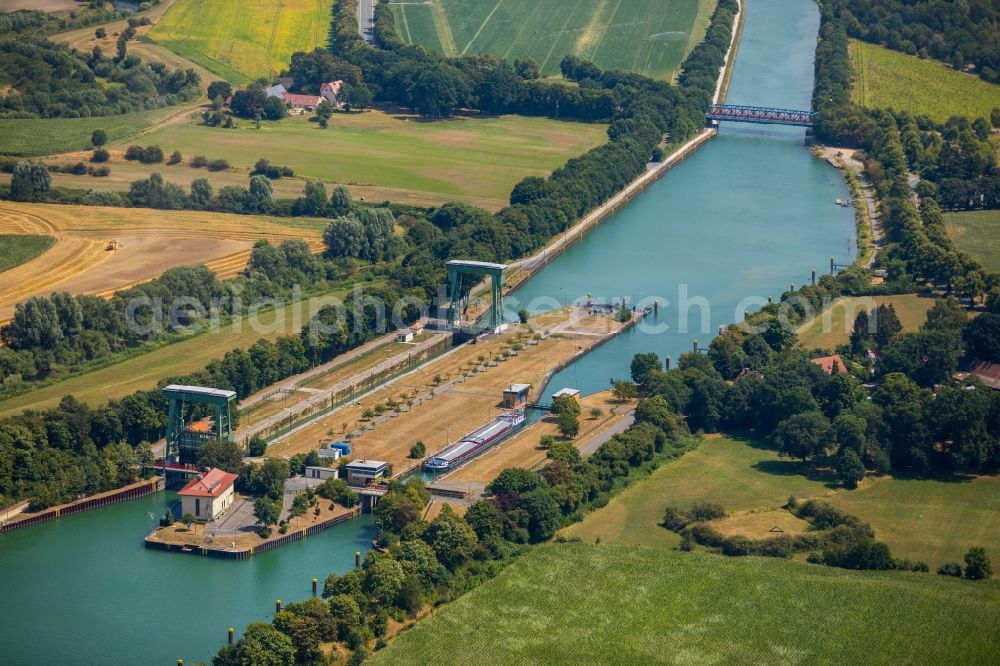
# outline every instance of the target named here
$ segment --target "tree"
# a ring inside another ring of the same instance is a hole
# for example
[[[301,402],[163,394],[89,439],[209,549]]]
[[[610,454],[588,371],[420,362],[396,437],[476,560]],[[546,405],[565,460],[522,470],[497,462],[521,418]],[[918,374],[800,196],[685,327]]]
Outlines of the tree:
[[[266,528],[277,523],[280,519],[281,507],[278,501],[271,498],[265,495],[257,498],[254,502],[254,515],[257,519],[257,522]]]
[[[517,59],[514,63],[514,68],[518,75],[525,80],[534,80],[540,78],[541,74],[541,70],[537,62],[530,58],[522,59]]]
[[[1000,362],[1000,314],[982,313],[971,321],[966,327],[963,335],[969,350],[969,354],[975,359],[991,362]]]
[[[254,212],[263,212],[269,209],[273,202],[272,193],[272,185],[270,179],[262,175],[256,175],[250,177],[249,192],[249,200],[254,208]]]
[[[324,129],[327,128],[329,120],[335,110],[331,103],[325,99],[320,102],[315,111],[315,114],[318,120],[320,127]]]
[[[830,442],[831,436],[831,429],[829,420],[819,411],[810,411],[803,413],[797,414],[779,423],[774,436],[781,454],[805,460],[821,455]]]
[[[236,115],[247,118],[259,118],[264,116],[264,109],[268,99],[269,99],[263,87],[260,83],[254,83],[244,90],[237,91],[233,94],[230,107]]]
[[[992,570],[990,558],[983,547],[971,547],[964,557],[966,565],[965,570],[965,578],[973,580],[989,579],[992,575]]]
[[[396,491],[390,491],[381,497],[373,509],[373,513],[377,524],[387,530],[398,533],[408,525],[420,519],[422,507],[410,495]]]
[[[214,195],[213,189],[210,181],[206,178],[197,178],[191,182],[190,201],[196,207],[202,209],[207,208],[211,201]]]
[[[199,467],[215,467],[233,474],[238,474],[242,471],[243,457],[242,448],[235,442],[223,440],[213,440],[202,445],[199,449],[197,455],[197,459]]]
[[[536,472],[522,468],[505,468],[486,488],[487,493],[497,496],[512,494],[519,494],[544,486],[546,481]]]
[[[207,90],[207,95],[210,100],[220,99],[224,101],[232,95],[232,86],[228,81],[218,80],[209,84]]]
[[[612,394],[618,402],[624,402],[633,399],[637,396],[637,385],[631,382],[623,380],[616,380],[612,386]]]
[[[525,493],[520,497],[519,506],[526,511],[529,516],[528,530],[532,541],[537,542],[546,540],[552,536],[559,527],[562,516],[558,502],[554,499],[552,488],[542,487]]]
[[[530,314],[528,310],[522,307],[518,312],[518,317],[521,324],[527,324],[530,317]]]
[[[893,303],[878,305],[875,314],[876,327],[874,338],[879,347],[885,347],[902,329],[902,325],[895,311]]]
[[[840,454],[837,466],[838,476],[847,488],[856,488],[859,481],[863,479],[865,475],[865,469],[857,453],[852,449],[847,448]]]
[[[108,161],[110,157],[109,151],[103,148],[98,148],[93,151],[90,161],[94,163],[103,163]]]
[[[107,34],[105,27],[98,27],[95,31],[95,37],[98,39],[102,39],[106,38]]]
[[[579,415],[581,412],[581,408],[577,399],[573,396],[564,394],[554,398],[552,403],[551,412],[558,415],[567,412]]]
[[[841,451],[852,450],[859,456],[864,453],[867,441],[867,422],[862,418],[850,413],[842,413],[833,420],[833,436]]]
[[[289,478],[290,474],[289,462],[282,458],[269,458],[260,466],[255,469],[253,475],[253,485],[258,493],[266,495],[276,500],[280,499],[283,494],[285,481]]]
[[[44,165],[35,164],[25,161],[20,161],[15,165],[12,175],[10,186],[10,197],[17,201],[33,201],[48,193],[51,183],[51,175]]]
[[[656,353],[638,353],[633,356],[630,367],[632,380],[637,384],[642,385],[646,383],[651,372],[656,371],[661,371],[663,367],[659,358]]]
[[[592,407],[589,412],[591,418],[596,419],[600,418],[603,414],[603,410],[598,407]]]
[[[327,207],[327,197],[325,185],[321,180],[308,180],[304,187],[304,197],[298,201],[299,210],[296,212],[307,215],[319,215]]]
[[[329,254],[334,257],[344,257],[359,258],[366,251],[367,243],[367,235],[363,226],[355,217],[350,215],[334,219],[325,228],[323,238]]]
[[[251,623],[247,628],[237,647],[240,663],[244,666],[292,666],[295,661],[295,651],[291,639],[270,624],[264,623]]]
[[[361,623],[362,619],[361,611],[357,600],[353,597],[347,594],[338,594],[331,597],[329,601],[330,613],[336,623],[337,630],[337,637],[341,640],[345,640],[351,631],[358,627]]]
[[[352,207],[352,197],[348,188],[342,185],[338,185],[334,190],[331,196],[330,203],[333,215],[339,216],[344,216],[348,214]]]
[[[454,513],[450,506],[446,504],[443,510],[430,524],[422,536],[423,540],[434,550],[439,561],[446,566],[453,569],[471,556],[475,551],[478,540],[476,534],[466,522]]]
[[[410,449],[409,457],[412,459],[416,459],[423,458],[426,453],[426,449],[425,445],[422,440],[418,440]]]
[[[578,414],[571,411],[563,411],[558,418],[558,427],[561,435],[568,439],[574,438],[579,432],[580,427]]]
[[[93,131],[91,138],[91,143],[95,148],[99,148],[103,146],[107,143],[108,138],[106,132],[101,129],[97,129]]]
[[[191,526],[196,520],[194,516],[190,513],[185,513],[182,517],[181,521],[185,526],[190,531]]]
[[[389,606],[394,602],[404,582],[405,574],[402,565],[390,555],[372,553],[367,557],[363,566],[364,576],[362,584],[362,590],[370,599],[379,601],[383,606]]]
[[[961,565],[957,563],[952,562],[950,563],[944,563],[938,568],[937,573],[939,575],[954,577],[962,577],[962,572]]]
[[[922,330],[940,330],[958,333],[965,327],[968,317],[966,309],[959,300],[953,297],[949,297],[941,299],[935,299],[934,304],[927,313],[925,322]]]

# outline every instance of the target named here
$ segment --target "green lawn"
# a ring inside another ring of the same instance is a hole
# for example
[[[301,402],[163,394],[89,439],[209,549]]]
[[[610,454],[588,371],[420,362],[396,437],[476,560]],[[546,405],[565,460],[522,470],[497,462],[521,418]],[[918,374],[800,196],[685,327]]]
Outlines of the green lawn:
[[[948,579],[931,574],[856,572],[767,558],[738,558],[631,547],[549,544],[538,547],[506,568],[500,575],[442,608],[371,657],[372,666],[442,663],[508,664],[994,664],[1000,643],[999,583]]]
[[[0,119],[0,155],[19,156],[44,155],[82,149],[89,146],[92,133],[95,129],[103,129],[108,135],[110,141],[123,140],[133,136],[143,129],[177,111],[176,106],[157,110],[137,112],[114,116],[82,118],[30,119]]]
[[[55,238],[45,235],[0,235],[0,272],[7,270],[31,260],[46,251],[54,242]]]
[[[423,45],[426,49],[451,55],[493,54],[510,60],[530,57],[540,64],[545,75],[559,74],[559,62],[569,53],[590,60],[604,68],[631,71],[662,79],[672,79],[685,55],[703,38],[717,0],[628,0],[460,0],[431,0],[427,2],[390,2],[398,32],[404,41]]]
[[[883,304],[892,304],[905,331],[917,330],[926,320],[926,313],[934,305],[934,298],[913,294],[901,295],[870,297],[849,297],[839,298],[820,314],[799,328],[798,339],[800,346],[806,349],[833,349],[839,345],[848,343],[853,326],[855,316],[863,309],[868,309]]]
[[[167,155],[177,149],[188,159],[195,155],[226,158],[244,181],[257,159],[266,158],[273,163],[291,167],[298,177],[323,179],[329,183],[347,184],[365,198],[432,205],[451,199],[495,209],[506,205],[512,188],[527,175],[544,175],[606,140],[605,124],[564,122],[547,119],[515,116],[491,117],[461,117],[448,120],[424,121],[412,116],[373,111],[364,113],[334,114],[326,131],[303,116],[293,116],[278,122],[264,123],[258,131],[252,122],[242,121],[236,130],[207,127],[190,122],[164,126],[142,137],[141,144],[159,144]],[[187,182],[201,175],[213,179],[213,174],[185,167],[145,166],[123,163],[116,157],[111,163],[112,175],[138,170],[180,174]],[[305,184],[298,180],[296,196]]]
[[[678,459],[664,464],[648,478],[633,485],[613,498],[606,507],[587,515],[584,520],[563,530],[562,534],[568,538],[577,537],[588,543],[593,543],[599,538],[601,543],[671,547],[680,542],[678,535],[659,526],[667,505],[675,505],[683,509],[697,501],[718,502],[729,512],[780,507],[791,494],[801,498],[822,496],[830,492],[826,480],[806,475],[807,468],[799,463],[778,457],[775,451],[751,446],[746,442],[727,437],[710,436],[704,438],[697,448]]]
[[[857,491],[837,494],[829,500],[833,505],[868,522],[875,528],[878,538],[889,544],[894,556],[926,561],[933,569],[947,561],[960,562],[970,546],[986,547],[996,563],[1000,558],[1000,478],[993,475],[966,480],[874,479]]]
[[[856,40],[851,40],[850,48],[855,77],[854,97],[856,102],[867,108],[891,108],[916,115],[926,114],[936,121],[942,122],[954,115],[981,116],[989,120],[991,110],[1000,106],[1000,85],[990,84],[973,75],[956,71],[939,62],[927,60]]]
[[[947,230],[953,241],[960,250],[967,253],[975,259],[988,271],[1000,271],[1000,210],[987,210],[956,213],[946,213],[944,217]]]
[[[147,36],[153,40],[224,78],[237,83],[247,83],[259,77],[272,78],[288,65],[292,52],[309,51],[326,45],[334,0],[258,0],[252,3],[241,0],[177,0]]]

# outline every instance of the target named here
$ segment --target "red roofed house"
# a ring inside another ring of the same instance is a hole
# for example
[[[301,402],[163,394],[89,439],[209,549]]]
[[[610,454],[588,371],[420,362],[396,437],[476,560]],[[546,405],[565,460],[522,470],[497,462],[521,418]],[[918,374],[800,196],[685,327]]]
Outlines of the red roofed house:
[[[338,80],[330,82],[323,83],[320,89],[320,96],[327,100],[334,106],[338,106],[338,96],[344,81]]]
[[[232,505],[234,497],[234,484],[239,475],[229,473],[217,468],[213,468],[207,472],[199,475],[183,487],[177,494],[181,497],[182,509],[182,514],[190,514],[199,520],[210,521],[217,519]]]
[[[817,365],[822,368],[825,373],[829,375],[848,373],[843,360],[838,353],[834,355],[812,359],[812,363]]]
[[[324,98],[316,95],[309,95],[290,93],[285,92],[282,97],[286,105],[294,109],[303,109],[307,111],[313,111]]]

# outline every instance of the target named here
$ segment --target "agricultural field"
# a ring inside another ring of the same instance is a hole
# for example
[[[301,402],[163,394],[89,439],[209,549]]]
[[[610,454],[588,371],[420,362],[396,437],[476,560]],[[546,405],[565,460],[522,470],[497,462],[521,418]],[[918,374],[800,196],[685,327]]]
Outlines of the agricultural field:
[[[665,508],[670,504],[686,510],[696,501],[719,503],[729,512],[741,512],[778,510],[791,494],[801,499],[824,496],[834,491],[832,479],[818,477],[802,463],[779,457],[774,450],[759,447],[750,442],[723,436],[705,436],[697,447],[676,460],[665,463],[648,478],[631,486],[617,495],[603,508],[587,515],[583,521],[565,528],[560,534],[568,538],[579,538],[588,544],[599,540],[603,544],[652,546],[670,548],[681,542],[678,535],[660,526]],[[773,523],[783,517],[764,521]]]
[[[926,321],[926,313],[934,304],[934,297],[913,294],[872,297],[850,297],[838,298],[828,308],[798,329],[798,342],[801,347],[807,349],[833,349],[837,346],[849,343],[855,317],[862,309],[869,309],[884,304],[892,304],[905,332],[916,330]]]
[[[981,116],[989,120],[991,110],[1000,106],[1000,85],[990,84],[973,75],[957,71],[939,62],[923,59],[857,40],[850,40],[850,53],[855,76],[855,84],[852,93],[855,102],[867,108],[891,108],[917,115],[924,114],[939,122],[943,122],[953,115]]]
[[[0,273],[33,259],[49,249],[55,240],[52,236],[44,235],[28,235],[0,234]]]
[[[1000,476],[982,476],[956,479],[928,479],[888,478],[870,479],[857,491],[840,493],[828,499],[832,505],[869,523],[876,529],[877,537],[890,545],[894,556],[926,561],[934,569],[944,562],[960,562],[970,546],[986,547],[995,560],[1000,558]]]
[[[667,80],[675,76],[684,57],[703,38],[716,4],[716,0],[632,0],[625,2],[610,0],[502,0],[496,3],[479,0],[431,0],[427,2],[390,2],[398,33],[403,40],[449,56],[489,54],[510,60],[531,57],[541,66],[543,75],[559,75],[559,63],[565,55],[573,55],[593,61],[602,68],[625,70]]]
[[[329,191],[338,184],[346,184],[356,198],[431,206],[447,201],[458,201],[495,210],[507,205],[512,188],[528,175],[544,176],[570,159],[607,140],[605,124],[566,122],[517,116],[456,118],[430,122],[408,115],[372,111],[367,113],[335,114],[328,129],[323,130],[303,116],[292,116],[278,122],[263,123],[259,131],[245,120],[234,130],[207,127],[190,120],[162,125],[134,142],[143,145],[159,144],[167,156],[177,149],[185,157],[182,165],[143,165],[123,160],[124,151],[131,140],[111,145],[110,177],[101,178],[54,173],[54,184],[78,188],[127,190],[130,182],[160,171],[166,180],[188,188],[193,179],[206,176],[217,190],[225,185],[246,185],[254,164],[261,158],[293,169],[297,177],[274,181],[275,197],[301,197],[306,177],[325,180]],[[232,168],[228,171],[213,173],[187,166],[194,155],[226,159]],[[47,161],[59,164],[72,164],[90,158],[84,150]]]
[[[163,378],[179,376],[202,369],[210,361],[221,358],[228,352],[237,348],[246,349],[259,339],[274,340],[280,336],[296,333],[306,321],[327,302],[321,297],[283,306],[279,309],[261,309],[256,326],[251,326],[243,319],[239,325],[224,324],[216,330],[207,330],[102,368],[79,374],[34,390],[0,401],[0,418],[18,414],[27,409],[40,410],[56,406],[65,395],[72,395],[93,408],[111,399],[119,399],[138,390],[152,390]],[[345,297],[348,289],[333,291],[328,297]]]
[[[261,0],[252,3],[241,0],[215,0],[208,2],[197,0],[177,0],[148,34],[150,39],[167,47],[182,57],[197,63],[218,76],[236,83],[248,83],[260,77],[273,78],[288,65],[293,52],[310,51],[327,43],[333,0]]]
[[[944,218],[948,232],[958,249],[968,254],[979,262],[986,271],[1000,271],[1000,211],[994,210],[945,213]]]
[[[16,303],[31,296],[59,291],[105,294],[128,285],[150,279],[175,266],[205,263],[222,277],[231,276],[245,267],[253,242],[263,237],[278,242],[288,239],[303,239],[320,248],[324,220],[316,218],[275,218],[200,212],[15,203],[5,201],[0,208],[0,233],[40,234],[54,236],[57,240],[51,249],[38,257],[6,272],[0,288],[0,320],[11,317]],[[108,249],[113,240],[116,249]]]
[[[995,610],[1000,587],[997,581],[964,581],[929,574],[858,572],[765,558],[735,558],[632,547],[546,543],[513,562],[495,578],[438,610],[370,657],[372,665],[450,663],[460,654],[462,662],[479,664],[616,663],[893,664],[992,663],[1000,646],[1000,617]]]
[[[13,156],[31,156],[51,154],[83,149],[89,146],[92,133],[95,129],[103,129],[111,141],[125,140],[133,137],[149,126],[162,121],[179,111],[176,106],[156,110],[135,112],[121,115],[86,118],[20,119],[0,119],[0,155]]]

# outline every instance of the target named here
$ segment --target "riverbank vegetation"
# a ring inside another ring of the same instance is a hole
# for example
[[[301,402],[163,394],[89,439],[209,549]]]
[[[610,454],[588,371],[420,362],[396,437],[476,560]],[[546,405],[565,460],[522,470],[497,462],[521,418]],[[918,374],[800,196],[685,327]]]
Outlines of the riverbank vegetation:
[[[972,75],[955,70],[939,62],[927,60],[858,40],[850,40],[851,60],[856,78],[853,87],[853,98],[860,106],[871,109],[893,109],[916,117],[925,116],[937,123],[943,123],[953,116],[964,116],[989,118],[992,110],[1000,107],[1000,84],[987,82]]]

